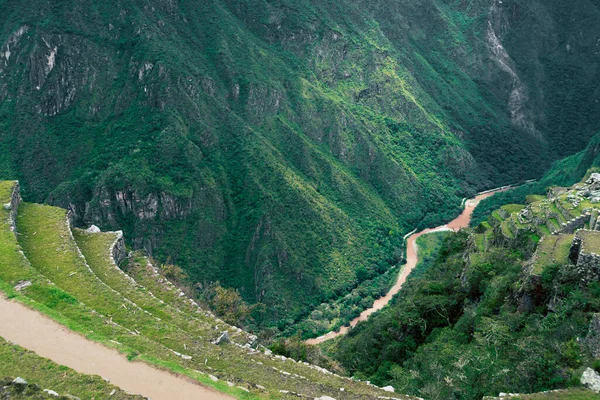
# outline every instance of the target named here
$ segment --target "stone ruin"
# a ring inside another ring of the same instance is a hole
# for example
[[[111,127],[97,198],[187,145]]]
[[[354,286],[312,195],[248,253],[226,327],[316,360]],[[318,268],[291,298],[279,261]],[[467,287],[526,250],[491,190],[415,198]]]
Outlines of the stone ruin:
[[[569,251],[569,261],[575,265],[579,274],[588,282],[598,280],[600,279],[600,246],[597,245],[600,243],[600,231],[582,230],[576,231],[576,233]]]

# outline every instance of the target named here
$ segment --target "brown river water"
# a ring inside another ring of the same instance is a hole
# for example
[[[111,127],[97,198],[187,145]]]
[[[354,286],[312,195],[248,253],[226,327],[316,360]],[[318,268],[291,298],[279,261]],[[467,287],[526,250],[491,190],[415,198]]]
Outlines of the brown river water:
[[[367,320],[369,316],[385,307],[400,290],[411,272],[416,266],[418,262],[418,249],[415,241],[421,236],[429,233],[445,231],[458,231],[469,226],[471,219],[474,210],[480,202],[496,193],[502,192],[507,190],[511,187],[503,187],[501,188],[484,192],[465,202],[465,207],[462,213],[456,218],[447,224],[437,227],[410,234],[406,240],[406,262],[400,271],[396,282],[386,295],[376,300],[371,308],[365,310],[356,318],[352,320],[349,327],[344,326],[338,331],[332,331],[324,335],[317,338],[306,340],[305,343],[315,345],[345,334],[353,327],[361,321]]]
[[[15,343],[59,364],[67,366],[81,373],[96,375],[109,379],[111,383],[128,392],[142,395],[153,400],[187,400],[191,399],[214,400],[225,400],[234,398],[200,385],[187,378],[154,368],[142,362],[130,362],[121,354],[114,350],[88,340],[37,312],[19,303],[7,300],[0,295],[0,336],[11,342]]]

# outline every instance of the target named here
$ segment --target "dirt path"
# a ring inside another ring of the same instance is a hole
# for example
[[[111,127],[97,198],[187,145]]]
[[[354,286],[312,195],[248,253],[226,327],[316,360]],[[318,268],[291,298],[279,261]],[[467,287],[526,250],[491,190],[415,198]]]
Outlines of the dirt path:
[[[157,400],[188,400],[192,399],[205,400],[221,400],[234,398],[197,384],[184,377],[180,377],[165,371],[159,370],[141,362],[130,362],[115,350],[107,348],[97,343],[88,340],[37,312],[30,309],[21,304],[7,300],[0,295],[0,336],[55,362],[69,367],[81,373],[98,375],[108,379],[123,390]]]
[[[507,191],[509,187],[501,188],[481,193],[474,198],[470,199],[465,202],[465,208],[459,216],[447,224],[434,228],[425,230],[411,234],[407,239],[406,263],[402,268],[395,284],[386,295],[376,300],[372,307],[362,312],[358,317],[351,321],[350,327],[343,327],[337,332],[333,331],[317,338],[306,340],[306,344],[315,345],[344,334],[361,321],[367,320],[370,315],[386,306],[399,291],[405,282],[408,276],[416,266],[418,262],[418,251],[416,241],[420,236],[433,232],[450,231],[456,231],[469,226],[473,212],[476,207],[480,202],[496,193]]]

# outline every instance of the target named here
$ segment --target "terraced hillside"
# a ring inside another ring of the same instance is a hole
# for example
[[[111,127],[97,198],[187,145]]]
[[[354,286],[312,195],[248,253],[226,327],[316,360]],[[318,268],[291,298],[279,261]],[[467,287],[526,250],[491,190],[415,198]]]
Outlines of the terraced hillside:
[[[511,394],[507,397],[515,400],[593,400],[598,398],[598,395],[588,390],[580,389],[572,389],[570,390],[558,390],[532,394]],[[495,400],[506,399],[507,395],[499,397],[484,397],[484,400]]]
[[[492,213],[488,220],[480,224],[473,238],[475,244],[481,251],[485,251],[493,241],[498,242],[528,238],[537,243],[541,237],[549,235],[572,235],[578,229],[599,230],[598,219],[600,213],[600,176],[591,170],[583,181],[570,187],[552,187],[548,189],[547,196],[533,195],[527,197],[527,205],[512,204],[503,206]]]
[[[228,325],[201,308],[158,273],[149,260],[139,254],[123,261],[128,265],[126,274],[116,263],[125,257],[123,238],[120,232],[103,233],[71,229],[68,212],[60,208],[19,202],[18,182],[2,182],[0,186],[0,201],[4,205],[0,222],[0,287],[5,295],[38,311],[90,339],[117,350],[131,360],[140,361],[187,376],[198,382],[235,397],[244,399],[279,398],[315,398],[362,399],[389,398],[390,393],[368,384],[339,376],[318,367],[273,355],[256,342],[256,338],[235,327]]]

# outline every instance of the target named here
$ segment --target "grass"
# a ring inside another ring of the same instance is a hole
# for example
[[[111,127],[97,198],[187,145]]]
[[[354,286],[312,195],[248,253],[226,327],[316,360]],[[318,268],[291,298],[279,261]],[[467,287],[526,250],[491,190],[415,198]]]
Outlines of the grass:
[[[596,231],[578,231],[577,236],[581,238],[583,242],[582,251],[586,253],[591,253],[600,254],[600,232]]]
[[[369,399],[381,392],[359,382],[354,382],[309,368],[301,364],[275,359],[259,352],[254,353],[231,344],[216,346],[209,342],[228,326],[192,307],[188,299],[180,296],[178,291],[152,269],[145,258],[138,258],[131,268],[138,272],[157,294],[151,292],[128,279],[110,260],[110,248],[116,237],[113,233],[92,235],[76,230],[71,238],[65,210],[52,207],[25,203],[20,206],[18,221],[19,241],[27,258],[17,251],[10,253],[12,257],[0,270],[0,289],[9,296],[47,315],[71,329],[91,339],[117,349],[131,359],[142,360],[162,368],[189,376],[200,382],[241,399],[288,398],[278,391],[284,389],[314,397],[337,393],[340,387],[345,387],[348,399]],[[33,284],[21,292],[13,290],[13,283],[24,279],[31,280]],[[5,244],[19,250],[14,234],[6,235]],[[192,360],[185,360],[174,354],[172,350],[191,356]],[[255,384],[264,386],[266,390],[255,390]],[[213,381],[208,374],[217,376],[219,380]],[[235,386],[241,386],[253,392],[249,393]],[[1,235],[9,231],[6,223]],[[81,246],[81,256],[77,244]],[[234,382],[232,387],[226,382]]]
[[[498,222],[503,222],[504,220],[504,218],[502,218],[497,210],[496,209],[493,213],[492,211],[492,217]]]
[[[539,245],[536,253],[534,265],[532,273],[539,276],[547,266],[559,264],[563,265],[568,263],[568,258],[569,252],[574,236],[575,235],[554,235],[546,236],[542,242]]]
[[[450,232],[434,232],[418,237],[416,241],[418,249],[418,255],[419,261],[417,265],[410,275],[410,279],[415,279],[423,275],[434,262],[447,237],[452,233]]]
[[[510,223],[511,222],[509,218],[501,223],[501,230],[504,236],[505,236],[512,239],[513,237],[514,239],[514,235],[511,228]]]
[[[14,188],[16,184],[16,181],[0,181],[0,206],[1,206],[10,202],[11,200],[11,196]]]
[[[530,195],[526,196],[526,200],[527,204],[531,204],[542,201],[547,199],[547,197],[543,195],[537,195],[533,194],[535,195]]]
[[[478,251],[482,252],[485,251],[485,243],[486,239],[485,234],[473,234],[473,240],[475,245],[478,250]]]
[[[89,266],[94,273],[102,282],[128,299],[144,310],[157,317],[163,320],[168,321],[172,320],[172,313],[175,311],[167,308],[169,307],[151,294],[146,288],[132,280],[115,265],[111,259],[110,251],[113,244],[117,238],[117,234],[113,232],[91,234],[79,229],[73,229],[73,235],[79,248],[84,256]]]
[[[85,400],[96,398],[109,398],[117,400],[127,400],[140,399],[142,397],[128,394],[107,382],[100,377],[81,374],[67,367],[59,365],[34,353],[0,338],[0,377],[10,376],[15,377],[19,376],[28,382],[36,384],[42,388],[53,390],[58,393],[73,395]]]
[[[525,207],[524,205],[516,204],[509,204],[507,205],[503,205],[501,208],[505,211],[509,213],[509,214],[516,213],[524,209]]]

